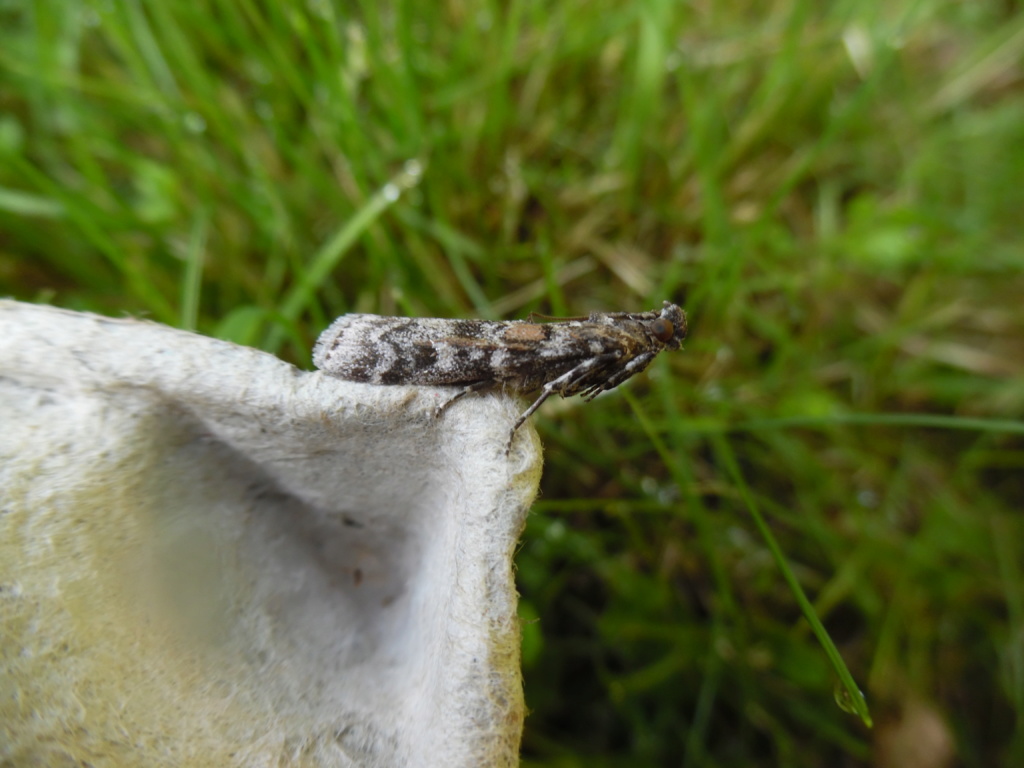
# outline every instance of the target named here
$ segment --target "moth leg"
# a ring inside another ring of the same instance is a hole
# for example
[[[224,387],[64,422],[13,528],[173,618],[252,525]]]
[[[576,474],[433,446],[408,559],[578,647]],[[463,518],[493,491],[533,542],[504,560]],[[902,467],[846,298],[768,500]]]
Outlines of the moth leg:
[[[456,393],[448,399],[436,407],[434,412],[435,418],[440,417],[445,410],[452,404],[466,395],[484,390],[492,386],[492,382],[481,381],[468,385]]]
[[[509,455],[515,434],[519,428],[541,405],[551,394],[558,393],[565,396],[577,393],[575,387],[580,379],[593,369],[601,366],[618,358],[618,354],[607,354],[591,358],[544,385],[539,396],[519,418],[511,429],[505,453]]]
[[[513,435],[518,429],[540,406],[555,391],[546,385],[539,396],[517,420],[511,429]]]
[[[583,393],[586,400],[591,400],[598,394],[603,391],[611,390],[636,374],[644,370],[653,360],[657,356],[657,352],[650,352],[639,355],[628,363],[617,373],[609,377],[608,380],[592,388],[589,392]]]
[[[549,382],[542,390],[539,396],[517,420],[510,430],[509,437],[505,449],[506,457],[510,453],[515,435],[519,428],[540,406],[555,390],[549,387],[555,382]]]

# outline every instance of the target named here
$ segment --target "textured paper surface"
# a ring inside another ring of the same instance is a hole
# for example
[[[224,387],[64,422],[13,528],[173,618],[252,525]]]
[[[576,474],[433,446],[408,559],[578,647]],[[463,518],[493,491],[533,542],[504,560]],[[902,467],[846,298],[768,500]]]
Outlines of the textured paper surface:
[[[146,766],[466,766],[516,765],[523,717],[518,625],[511,557],[540,476],[539,445],[532,427],[506,459],[504,443],[521,405],[503,397],[466,397],[438,419],[432,410],[451,390],[357,385],[298,370],[265,353],[144,322],[119,320],[7,301],[0,303],[0,605],[3,690],[18,692],[0,700],[0,760],[14,764]]]

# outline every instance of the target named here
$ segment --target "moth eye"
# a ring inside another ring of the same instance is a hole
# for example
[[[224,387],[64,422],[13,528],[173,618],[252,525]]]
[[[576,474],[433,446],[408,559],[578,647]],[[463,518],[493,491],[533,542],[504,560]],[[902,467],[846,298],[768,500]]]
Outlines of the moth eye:
[[[650,330],[654,337],[660,341],[666,343],[672,340],[674,335],[674,327],[671,322],[662,318],[657,318],[650,323]]]

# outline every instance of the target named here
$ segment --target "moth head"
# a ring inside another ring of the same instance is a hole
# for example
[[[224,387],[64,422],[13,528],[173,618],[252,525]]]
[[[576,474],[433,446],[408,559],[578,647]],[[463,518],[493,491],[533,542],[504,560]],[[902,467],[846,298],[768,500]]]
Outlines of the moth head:
[[[648,329],[652,336],[670,349],[679,349],[687,333],[687,326],[685,312],[678,306],[666,301],[658,316],[648,324]]]

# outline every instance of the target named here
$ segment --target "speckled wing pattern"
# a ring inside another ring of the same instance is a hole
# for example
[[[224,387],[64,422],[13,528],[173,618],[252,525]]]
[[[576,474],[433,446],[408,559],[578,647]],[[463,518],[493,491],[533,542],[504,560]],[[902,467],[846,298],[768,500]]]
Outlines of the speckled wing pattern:
[[[522,393],[541,390],[540,396],[514,425],[513,433],[551,393],[565,397],[581,394],[588,400],[600,392],[611,389],[642,370],[664,349],[678,350],[687,333],[686,313],[678,306],[666,301],[661,309],[638,313],[593,313],[585,319],[571,319],[542,323],[523,321],[492,322],[477,320],[422,319],[359,314],[342,315],[321,334],[314,349],[313,362],[323,372],[344,380],[389,385],[453,386],[463,388],[444,407],[468,392],[501,387]]]

